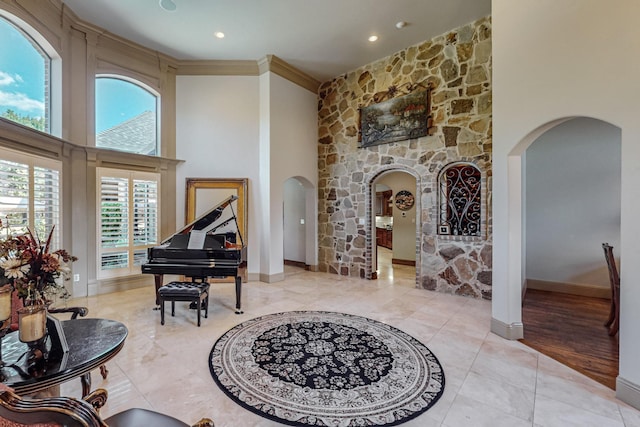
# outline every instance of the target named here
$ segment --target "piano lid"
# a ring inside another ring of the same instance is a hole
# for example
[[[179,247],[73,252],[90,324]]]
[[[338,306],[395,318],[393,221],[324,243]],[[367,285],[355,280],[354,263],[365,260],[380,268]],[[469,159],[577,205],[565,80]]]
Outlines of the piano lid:
[[[204,234],[204,233],[211,232],[221,229],[230,224],[235,224],[235,228],[242,242],[242,237],[239,230],[235,213],[231,204],[238,199],[238,196],[232,195],[181,229],[168,238],[162,241],[161,246],[170,242],[174,236],[188,234],[194,231]]]

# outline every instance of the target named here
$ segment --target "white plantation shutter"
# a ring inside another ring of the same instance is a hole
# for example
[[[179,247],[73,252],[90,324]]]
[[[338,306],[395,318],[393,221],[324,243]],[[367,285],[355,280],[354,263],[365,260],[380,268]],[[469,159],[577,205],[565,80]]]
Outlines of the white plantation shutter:
[[[100,181],[100,235],[101,253],[100,270],[123,269],[128,268],[128,241],[129,185],[127,178],[108,176],[101,176]]]
[[[29,215],[29,190],[30,186],[29,179],[29,165],[25,163],[20,163],[4,159],[0,161],[0,218],[3,223],[3,235],[7,230],[10,234],[14,235],[23,233],[29,225],[28,219]]]
[[[147,248],[156,245],[158,241],[159,207],[158,199],[159,175],[148,173],[102,168],[98,168],[99,206],[100,217],[99,238],[100,245],[99,252],[99,278],[114,277],[139,273],[139,265],[146,261]]]
[[[137,266],[142,264],[146,261],[147,255],[146,248],[157,243],[158,239],[158,182],[153,180],[133,179],[133,229],[134,247],[135,245],[133,264]],[[144,245],[144,249],[139,248]]]
[[[156,242],[157,231],[157,214],[158,208],[157,204],[158,198],[157,187],[157,182],[148,180],[134,180],[133,182],[134,239],[135,245],[145,245]]]
[[[48,236],[51,230],[55,226],[52,238],[52,250],[62,247],[60,239],[61,233],[61,162],[29,155],[4,149],[0,155],[0,217],[3,222],[2,234],[9,232],[14,235],[22,234],[26,232],[28,228],[44,241]]]
[[[61,222],[60,211],[61,211],[60,202],[60,175],[59,171],[41,167],[34,167],[34,174],[33,198],[34,202],[34,227],[39,236],[44,241],[48,236],[53,227],[59,228]],[[59,234],[54,230],[51,243],[51,248],[60,248],[61,246],[58,238]]]

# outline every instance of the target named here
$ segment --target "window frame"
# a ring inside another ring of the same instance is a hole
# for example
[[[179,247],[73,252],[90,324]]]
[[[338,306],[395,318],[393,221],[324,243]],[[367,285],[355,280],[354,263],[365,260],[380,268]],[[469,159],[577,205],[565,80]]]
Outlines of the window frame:
[[[95,75],[94,84],[94,124],[97,123],[97,111],[98,97],[95,89],[99,79],[109,79],[120,80],[124,82],[129,83],[142,89],[155,97],[155,154],[148,156],[157,157],[161,157],[161,96],[159,92],[147,84],[138,79],[121,74],[107,73],[99,73]],[[97,145],[98,134],[97,129],[94,129],[94,147],[103,149],[104,148]],[[129,151],[109,148],[119,152],[134,154],[147,155],[149,154],[136,153]]]
[[[58,137],[62,137],[62,59],[51,43],[37,30],[32,26],[22,19],[0,8],[0,18],[4,19],[21,33],[32,45],[36,45],[35,49],[48,58],[48,72],[45,70],[45,130],[41,131],[36,129],[33,130]],[[9,120],[10,123],[17,123]],[[47,75],[49,76],[46,82]]]
[[[96,174],[96,259],[96,276],[98,280],[129,276],[141,274],[141,266],[135,264],[135,253],[157,245],[160,239],[161,213],[161,173],[147,172],[101,167],[96,167]],[[102,178],[126,178],[128,183],[127,188],[128,212],[127,245],[105,249],[102,244]],[[134,194],[134,180],[148,180],[155,181],[157,194],[156,203],[156,232],[155,241],[140,245],[135,244],[134,222],[135,218],[135,207],[133,202]],[[104,254],[122,252],[127,251],[127,267],[107,269],[102,269],[102,258]]]

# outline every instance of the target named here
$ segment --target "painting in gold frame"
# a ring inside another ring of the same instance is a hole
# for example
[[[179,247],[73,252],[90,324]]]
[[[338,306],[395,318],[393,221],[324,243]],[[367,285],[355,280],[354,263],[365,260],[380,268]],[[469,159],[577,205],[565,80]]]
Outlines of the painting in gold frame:
[[[232,207],[236,215],[238,226],[238,231],[241,235],[245,246],[247,245],[248,236],[247,229],[247,196],[248,178],[186,178],[186,194],[185,223],[188,224],[233,194],[238,197],[237,201],[233,202]]]

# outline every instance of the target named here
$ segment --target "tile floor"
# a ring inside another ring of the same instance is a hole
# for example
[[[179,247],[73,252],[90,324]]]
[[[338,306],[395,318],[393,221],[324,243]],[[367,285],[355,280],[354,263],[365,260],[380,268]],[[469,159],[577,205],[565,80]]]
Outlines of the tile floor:
[[[242,321],[265,314],[294,310],[331,310],[366,316],[402,329],[427,345],[442,362],[446,377],[445,392],[439,401],[424,414],[402,425],[408,427],[520,426],[539,427],[640,426],[640,412],[615,399],[613,391],[516,341],[505,340],[489,332],[491,312],[490,302],[414,289],[414,270],[411,266],[381,267],[380,280],[368,281],[286,267],[284,281],[276,283],[248,282],[243,287],[243,315],[233,314],[234,288],[232,283],[212,283],[209,316],[198,329],[195,313],[187,308],[188,303],[177,303],[175,318],[168,311],[165,326],[160,326],[160,313],[154,310],[154,297],[152,287],[72,300],[70,304],[88,306],[89,316],[116,319],[128,325],[129,333],[124,349],[108,363],[109,377],[103,381],[97,371],[92,373],[93,387],[107,388],[110,398],[101,413],[106,416],[130,407],[152,408],[190,423],[206,416],[214,420],[217,427],[274,426],[282,425],[245,410],[225,396],[209,376],[208,355],[213,344],[221,334]],[[79,397],[80,380],[72,380],[61,387],[61,394]]]

